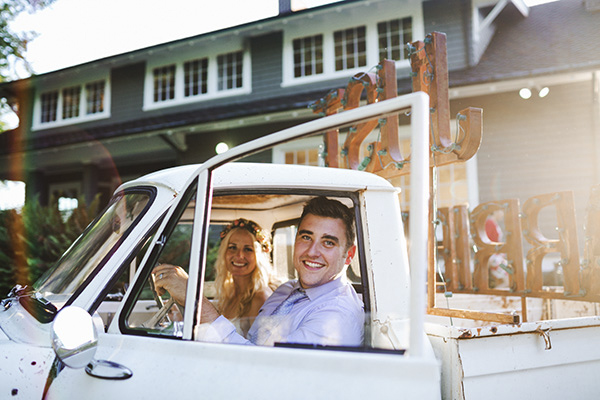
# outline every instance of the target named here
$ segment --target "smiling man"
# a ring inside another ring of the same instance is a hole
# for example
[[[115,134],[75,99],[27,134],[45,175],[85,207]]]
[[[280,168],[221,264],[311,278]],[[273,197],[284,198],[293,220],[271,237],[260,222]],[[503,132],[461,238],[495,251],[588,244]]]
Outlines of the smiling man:
[[[217,312],[208,300],[204,299],[202,306],[202,322],[205,324],[199,340],[249,344],[272,345],[278,342],[329,345],[357,346],[362,344],[364,318],[363,305],[352,286],[345,278],[345,272],[356,252],[354,218],[351,210],[340,202],[322,197],[312,198],[306,205],[300,220],[296,237],[293,260],[299,279],[286,282],[275,291],[264,304],[248,333],[248,340],[237,334],[233,325]]]

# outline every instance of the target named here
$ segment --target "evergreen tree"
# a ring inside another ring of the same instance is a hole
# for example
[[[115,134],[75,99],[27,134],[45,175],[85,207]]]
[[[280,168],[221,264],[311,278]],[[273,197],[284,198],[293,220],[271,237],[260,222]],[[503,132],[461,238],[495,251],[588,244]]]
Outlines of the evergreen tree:
[[[20,212],[13,210],[6,210],[0,211],[0,298],[4,298],[15,284],[30,285],[55,264],[60,257],[95,217],[98,213],[99,209],[100,196],[98,195],[88,207],[81,198],[77,207],[66,218],[58,209],[57,201],[52,200],[49,206],[41,206],[37,200],[32,200],[25,205]]]

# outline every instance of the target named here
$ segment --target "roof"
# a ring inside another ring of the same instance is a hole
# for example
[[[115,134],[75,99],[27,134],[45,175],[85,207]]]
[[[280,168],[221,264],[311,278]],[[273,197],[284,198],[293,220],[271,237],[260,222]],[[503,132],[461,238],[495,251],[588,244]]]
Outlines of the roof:
[[[594,69],[600,69],[600,41],[596,40],[600,23],[600,13],[587,11],[581,1],[563,0],[532,7],[527,18],[508,15],[498,21],[497,31],[479,63],[475,67],[449,72],[449,84],[451,88],[512,79]],[[331,90],[338,87],[324,87],[320,89],[239,104],[235,107],[220,106],[158,116],[71,132],[59,133],[24,143],[26,149],[37,149],[63,145],[97,139],[130,135],[143,132],[170,129],[223,120],[304,108],[324,96]],[[412,87],[410,77],[398,79],[398,92],[402,94],[409,93]],[[0,154],[11,148],[9,141],[10,131],[0,136]],[[242,25],[248,26],[261,21]]]
[[[597,39],[600,32],[600,12],[587,11],[583,1],[562,0],[531,7],[528,18],[513,18],[500,21],[497,31],[480,61],[475,67],[449,73],[451,87],[551,74],[570,72],[600,68],[600,43]]]

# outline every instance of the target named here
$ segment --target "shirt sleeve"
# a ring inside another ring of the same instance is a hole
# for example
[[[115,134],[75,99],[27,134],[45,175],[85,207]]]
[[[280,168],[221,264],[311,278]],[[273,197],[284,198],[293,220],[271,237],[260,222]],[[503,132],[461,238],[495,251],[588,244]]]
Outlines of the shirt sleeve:
[[[197,340],[205,342],[213,342],[224,343],[239,344],[252,345],[253,343],[238,334],[234,325],[227,319],[221,315],[216,320],[209,324],[201,324],[197,332]]]

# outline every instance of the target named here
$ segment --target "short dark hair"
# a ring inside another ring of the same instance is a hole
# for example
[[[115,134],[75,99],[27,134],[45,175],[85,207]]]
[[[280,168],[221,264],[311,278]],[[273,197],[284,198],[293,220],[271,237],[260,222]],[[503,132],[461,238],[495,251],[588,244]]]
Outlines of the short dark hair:
[[[311,214],[316,216],[333,218],[342,220],[346,229],[346,249],[348,249],[354,244],[355,236],[354,215],[352,209],[337,200],[329,199],[323,196],[319,196],[313,198],[306,203],[298,225],[300,225],[305,216]]]

